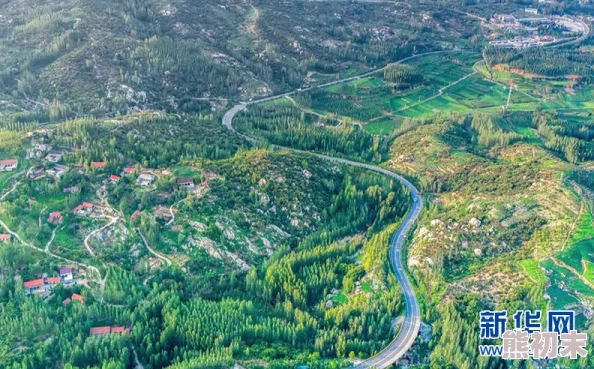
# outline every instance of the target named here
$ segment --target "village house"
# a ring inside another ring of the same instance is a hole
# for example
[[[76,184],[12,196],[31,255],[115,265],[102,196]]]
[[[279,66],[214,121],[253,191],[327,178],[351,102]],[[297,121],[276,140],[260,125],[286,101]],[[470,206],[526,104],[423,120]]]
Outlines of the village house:
[[[63,218],[60,212],[51,212],[48,218],[48,222],[55,225],[62,223],[63,219]]]
[[[39,279],[35,280],[24,282],[24,286],[25,294],[43,294],[47,291],[46,290],[44,282],[44,279]]]
[[[92,327],[90,330],[90,336],[101,335],[117,334],[129,336],[130,332],[130,328],[128,327],[121,326],[117,327],[104,326],[102,327]]]
[[[192,188],[194,187],[194,180],[191,178],[182,178],[177,180],[177,183],[179,187]]]
[[[154,216],[157,218],[166,219],[170,219],[172,216],[170,212],[169,213],[169,209],[161,205],[157,205],[153,210],[154,210]]]
[[[153,184],[156,176],[149,174],[144,173],[139,175],[136,181],[136,184],[140,186],[149,186]]]
[[[73,212],[78,215],[85,216],[83,215],[88,215],[92,213],[94,209],[94,205],[91,203],[87,202],[83,202],[75,208]]]
[[[105,162],[91,162],[91,167],[94,168],[104,168],[106,164]]]
[[[63,192],[66,193],[79,193],[80,191],[80,187],[76,186],[74,186],[70,187],[64,188]]]
[[[74,282],[73,269],[69,267],[65,267],[60,269],[60,277],[64,284],[70,284]]]
[[[45,158],[45,160],[51,162],[56,163],[60,161],[64,155],[64,151],[62,150],[50,150],[48,154]]]
[[[71,297],[65,299],[62,303],[65,306],[69,304],[69,303],[73,301],[77,301],[84,305],[84,300],[82,296],[78,294],[74,293]]]
[[[43,296],[47,293],[54,287],[63,281],[60,277],[45,277],[43,278],[30,281],[24,282],[24,286],[25,294],[29,295],[30,294],[38,294]]]
[[[135,167],[126,167],[122,170],[121,175],[123,176],[127,175],[132,174],[136,171]]]
[[[56,285],[62,282],[62,279],[59,277],[48,277],[47,280],[47,284],[52,288]]]
[[[13,171],[17,169],[18,165],[18,160],[16,159],[7,159],[3,160],[0,160],[0,172]]]
[[[11,235],[9,234],[0,234],[0,243],[9,243],[11,240]]]
[[[60,177],[65,173],[69,171],[69,167],[64,165],[56,164],[53,168],[46,171],[47,174],[56,177]]]
[[[109,182],[114,183],[118,183],[120,181],[121,177],[111,174],[109,178]]]

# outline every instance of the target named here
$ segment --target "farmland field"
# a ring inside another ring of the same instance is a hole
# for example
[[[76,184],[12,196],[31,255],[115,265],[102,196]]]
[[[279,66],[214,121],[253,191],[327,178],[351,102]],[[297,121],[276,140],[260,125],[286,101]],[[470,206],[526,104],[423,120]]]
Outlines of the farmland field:
[[[537,261],[533,259],[526,259],[518,262],[523,269],[526,274],[535,282],[539,284],[545,283],[545,273],[541,270],[539,265]]]
[[[426,118],[440,114],[456,113],[463,114],[475,111],[501,112],[506,110],[515,111],[533,111],[537,109],[571,111],[581,111],[594,108],[592,91],[588,89],[577,89],[568,93],[563,89],[564,85],[558,81],[542,81],[497,70],[487,70],[478,53],[459,52],[425,56],[410,60],[405,64],[415,68],[423,78],[423,84],[412,86],[385,81],[381,73],[311,92],[310,106],[302,106],[322,115],[332,113],[339,117],[359,123],[370,133],[375,134],[386,135],[399,127],[403,118]],[[538,138],[526,131],[520,133],[537,144]]]
[[[448,113],[463,114],[475,111],[502,112],[507,110],[517,112],[544,110],[555,110],[566,113],[587,111],[594,108],[594,92],[590,89],[577,87],[572,90],[564,90],[572,81],[539,80],[499,70],[487,70],[478,53],[464,52],[429,55],[410,60],[405,64],[415,68],[423,77],[423,83],[415,86],[387,82],[380,73],[343,84],[339,84],[311,92],[310,106],[303,106],[323,115],[330,113],[363,125],[368,132],[373,134],[386,135],[398,128],[403,118],[425,118]],[[518,132],[534,143],[539,143],[538,137],[528,132]]]

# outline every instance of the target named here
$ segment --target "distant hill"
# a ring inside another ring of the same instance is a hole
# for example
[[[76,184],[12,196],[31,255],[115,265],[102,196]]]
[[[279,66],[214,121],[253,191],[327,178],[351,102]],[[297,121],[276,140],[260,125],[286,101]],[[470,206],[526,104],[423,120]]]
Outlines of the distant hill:
[[[295,2],[216,0],[193,1],[183,0],[126,0],[117,2],[102,0],[23,0],[11,0],[0,3],[0,109],[11,112],[19,120],[57,120],[82,114],[102,115],[148,109],[167,109],[171,111],[193,111],[214,108],[222,104],[221,98],[244,99],[290,89],[321,80],[336,78],[338,74],[353,74],[407,55],[413,51],[451,45],[453,40],[464,40],[472,35],[470,21],[443,16],[441,8],[410,8],[406,5],[322,2]]]

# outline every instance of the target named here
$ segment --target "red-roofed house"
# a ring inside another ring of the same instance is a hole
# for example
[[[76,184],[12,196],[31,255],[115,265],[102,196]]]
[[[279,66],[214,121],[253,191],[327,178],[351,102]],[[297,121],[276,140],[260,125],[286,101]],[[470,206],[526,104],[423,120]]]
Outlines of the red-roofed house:
[[[102,326],[104,327],[94,327],[90,329],[90,335],[103,335],[110,334],[111,332],[111,327],[107,326]]]
[[[18,160],[16,159],[7,159],[5,160],[0,160],[0,172],[9,171],[13,171],[17,169],[18,165]]]
[[[24,283],[25,294],[36,294],[43,293],[46,291],[44,281],[44,279],[38,279],[36,280],[28,281]]]
[[[48,277],[47,279],[47,283],[51,286],[55,285],[62,282],[62,279],[59,277]]]
[[[191,188],[194,187],[194,180],[191,178],[180,178],[182,179],[178,179],[177,182],[178,186],[183,187]]]
[[[83,202],[74,209],[74,213],[80,215],[86,215],[91,213],[94,209],[94,205],[91,203],[87,202]]]
[[[122,326],[120,327],[112,327],[111,332],[112,334],[116,334],[117,333],[122,334],[128,336],[129,334],[129,328],[127,328]]]
[[[68,305],[71,301],[71,299],[69,298],[65,298],[67,299],[64,299],[62,303],[64,306]]]
[[[123,175],[131,174],[135,172],[136,171],[135,167],[127,167],[123,169],[121,173]]]
[[[104,168],[106,164],[105,162],[91,162],[91,167],[98,168]]]
[[[109,180],[110,182],[115,183],[119,182],[121,178],[122,177],[117,176],[112,174],[111,176],[110,174]]]
[[[140,211],[138,210],[137,210],[131,215],[130,220],[133,221],[140,215]]]
[[[54,224],[58,224],[62,223],[63,219],[63,218],[60,212],[51,212],[48,218],[48,222]]]
[[[72,301],[77,301],[84,305],[84,300],[82,296],[78,294],[73,294],[72,297]]]
[[[0,243],[9,243],[11,239],[11,235],[9,234],[0,234]]]
[[[90,333],[90,335],[97,335],[118,334],[122,334],[128,336],[130,332],[130,328],[128,327],[123,326],[115,327],[103,326],[105,327],[95,327],[91,328]]]

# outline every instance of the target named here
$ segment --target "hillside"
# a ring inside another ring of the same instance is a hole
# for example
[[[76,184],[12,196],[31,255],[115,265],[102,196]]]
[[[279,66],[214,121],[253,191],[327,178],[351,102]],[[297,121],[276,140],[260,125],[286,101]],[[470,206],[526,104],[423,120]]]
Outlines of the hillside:
[[[100,116],[149,109],[192,112],[219,107],[228,99],[248,99],[358,72],[409,55],[413,47],[418,51],[444,46],[452,41],[461,42],[472,33],[471,24],[441,16],[440,8],[412,9],[406,5],[334,4],[330,2],[302,3],[281,3],[266,1],[246,2],[234,0],[193,2],[184,0],[130,0],[115,2],[102,0],[34,1],[11,0],[0,3],[0,91],[3,107],[15,120],[48,121],[89,113]],[[437,27],[445,32],[430,32]]]

